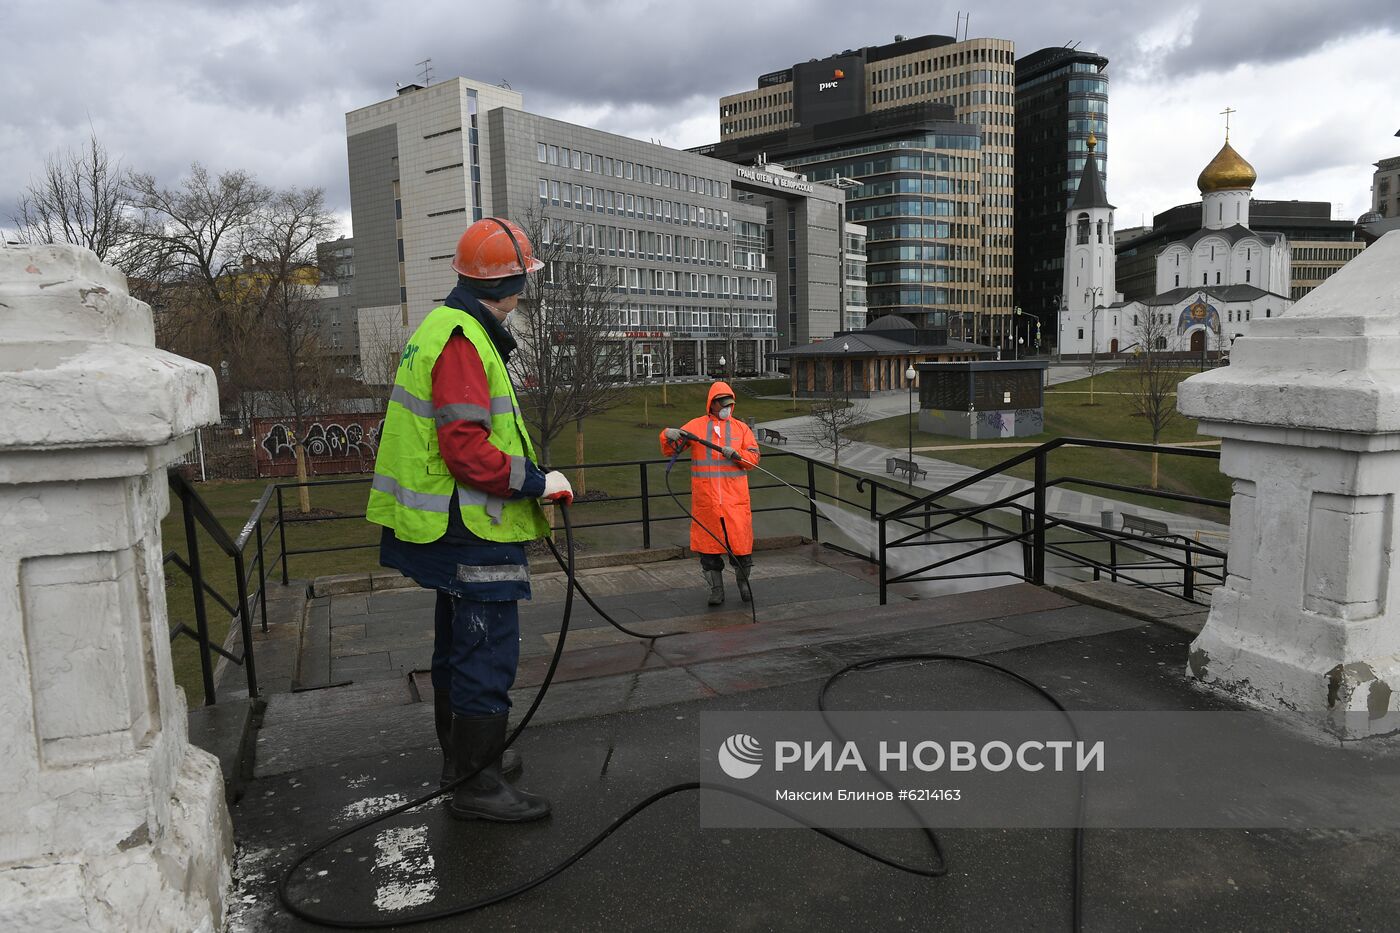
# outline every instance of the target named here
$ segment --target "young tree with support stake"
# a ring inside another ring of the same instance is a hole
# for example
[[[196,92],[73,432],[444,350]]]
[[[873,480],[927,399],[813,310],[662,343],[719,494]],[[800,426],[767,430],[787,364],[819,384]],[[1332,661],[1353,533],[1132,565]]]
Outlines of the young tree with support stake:
[[[1180,377],[1176,362],[1168,357],[1166,350],[1172,329],[1171,325],[1159,315],[1150,311],[1138,319],[1135,332],[1136,342],[1132,366],[1132,379],[1128,388],[1129,404],[1133,413],[1145,419],[1151,431],[1153,445],[1158,444],[1161,433],[1176,417],[1176,386]],[[1151,456],[1151,488],[1157,489],[1159,480],[1159,453],[1153,452]]]
[[[839,472],[841,452],[856,442],[845,433],[865,419],[865,404],[851,402],[843,374],[842,385],[836,385],[834,378],[828,385],[823,395],[811,405],[810,413],[814,423],[808,437],[817,447],[832,454],[834,464]],[[834,475],[834,491],[836,496],[840,496],[840,475],[837,471]],[[839,360],[832,363],[833,371],[846,361]]]

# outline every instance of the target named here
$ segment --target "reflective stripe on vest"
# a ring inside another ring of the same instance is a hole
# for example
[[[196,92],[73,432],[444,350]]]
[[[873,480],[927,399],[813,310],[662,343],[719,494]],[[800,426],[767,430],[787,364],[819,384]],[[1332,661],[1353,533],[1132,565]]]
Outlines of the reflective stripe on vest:
[[[489,428],[491,444],[510,457],[510,489],[520,489],[524,482],[526,458],[533,459],[533,451],[505,365],[482,325],[468,313],[445,306],[433,310],[408,341],[399,365],[384,424],[366,516],[369,521],[392,528],[399,540],[430,544],[446,532],[451,499],[455,490],[464,526],[475,535],[489,541],[516,542],[548,536],[550,528],[536,499],[503,499],[457,483],[442,458],[437,441],[437,427],[464,419]],[[432,371],[450,336],[459,331],[474,344],[485,371],[490,395],[489,410],[478,405],[459,404],[437,409],[432,402]]]

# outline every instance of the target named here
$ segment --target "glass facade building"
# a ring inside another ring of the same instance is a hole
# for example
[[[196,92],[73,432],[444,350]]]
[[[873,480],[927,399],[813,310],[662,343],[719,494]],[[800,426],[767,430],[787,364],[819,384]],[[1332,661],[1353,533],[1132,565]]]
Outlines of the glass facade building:
[[[1107,119],[1108,101],[1107,59],[1095,53],[1064,48],[1046,48],[1021,58],[1016,63],[1016,126],[1018,147],[1015,174],[1015,214],[1020,243],[1015,262],[1015,305],[1042,321],[1042,333],[1057,334],[1055,323],[1062,294],[1066,215],[1088,156],[1088,139],[1092,135],[1098,140],[1095,152],[1101,175],[1106,179],[1109,148]]]
[[[1016,232],[1014,209],[1016,133],[1015,53],[1012,41],[997,38],[959,39],[950,36],[926,35],[838,53],[759,76],[755,88],[720,98],[720,144],[696,150],[737,161],[761,154],[805,172],[823,167],[810,156],[829,155],[859,165],[861,155],[900,155],[898,149],[916,148],[934,153],[946,150],[941,143],[914,139],[928,106],[944,109],[943,119],[963,125],[949,155],[974,159],[976,198],[972,214],[945,212],[965,210],[961,191],[925,190],[922,180],[879,178],[904,184],[890,193],[920,196],[899,198],[863,191],[865,204],[850,199],[847,220],[861,224],[894,218],[920,226],[915,236],[920,250],[951,224],[970,228],[976,274],[969,280],[963,277],[966,237],[954,236],[933,264],[958,263],[943,271],[910,268],[887,274],[884,307],[913,318],[948,316],[963,339],[991,342],[1008,347],[1012,337],[1013,281]],[[833,125],[862,115],[871,119],[870,126],[904,129],[905,140],[887,150],[885,138],[846,148],[840,155],[809,145],[797,149],[791,139],[804,136],[817,143]],[[933,304],[922,300],[925,285],[931,297],[948,300]],[[966,147],[964,132],[976,137],[976,146]],[[932,174],[942,170],[909,167],[903,169]],[[929,205],[923,194],[949,203]],[[880,314],[872,293],[871,315]],[[945,213],[923,213],[930,206]],[[866,177],[850,175],[864,185]]]

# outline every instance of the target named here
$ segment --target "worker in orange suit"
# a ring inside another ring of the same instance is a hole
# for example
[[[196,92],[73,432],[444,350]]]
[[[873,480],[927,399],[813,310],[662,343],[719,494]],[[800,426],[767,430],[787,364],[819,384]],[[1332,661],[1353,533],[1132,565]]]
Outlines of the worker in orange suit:
[[[680,428],[667,428],[660,433],[662,454],[669,457],[688,446],[692,464],[692,521],[690,529],[690,549],[701,556],[702,571],[710,589],[708,603],[712,606],[723,604],[725,597],[723,581],[724,554],[731,554],[741,600],[751,602],[749,579],[752,566],[753,528],[747,473],[759,463],[760,455],[756,440],[749,426],[733,417],[735,398],[732,388],[725,382],[714,382],[708,391],[706,415],[691,420]],[[702,438],[720,447],[722,452],[687,439],[686,434]]]

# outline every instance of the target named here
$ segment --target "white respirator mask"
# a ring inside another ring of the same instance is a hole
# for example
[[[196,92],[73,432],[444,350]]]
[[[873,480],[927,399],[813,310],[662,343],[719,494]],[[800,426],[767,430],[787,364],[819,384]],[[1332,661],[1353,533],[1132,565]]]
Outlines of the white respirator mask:
[[[731,416],[734,406],[731,405],[720,408],[717,416],[722,420],[728,420]]]

